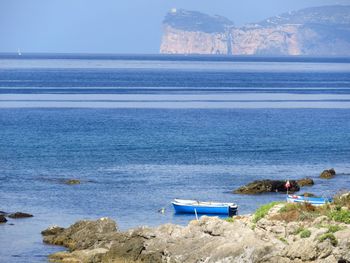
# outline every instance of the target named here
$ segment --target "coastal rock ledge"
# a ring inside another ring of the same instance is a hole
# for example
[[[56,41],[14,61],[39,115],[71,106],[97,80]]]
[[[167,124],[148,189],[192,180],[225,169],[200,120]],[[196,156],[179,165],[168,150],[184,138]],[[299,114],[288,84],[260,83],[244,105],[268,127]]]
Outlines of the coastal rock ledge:
[[[42,232],[44,242],[67,247],[70,251],[60,252],[50,255],[50,262],[142,262],[149,263],[168,262],[172,263],[217,262],[287,262],[327,262],[331,263],[342,262],[350,262],[350,229],[347,225],[339,227],[340,231],[334,234],[337,240],[337,244],[332,243],[330,239],[321,240],[319,236],[327,232],[328,219],[320,217],[309,223],[301,222],[289,222],[274,220],[271,214],[280,209],[279,206],[258,222],[254,222],[253,216],[237,216],[230,222],[214,217],[202,216],[199,221],[192,221],[185,227],[171,224],[167,224],[154,228],[142,227],[123,232],[118,231],[116,223],[108,218],[102,218],[96,221],[80,221],[67,228],[52,227]],[[304,239],[295,233],[301,226],[310,229],[311,235]]]

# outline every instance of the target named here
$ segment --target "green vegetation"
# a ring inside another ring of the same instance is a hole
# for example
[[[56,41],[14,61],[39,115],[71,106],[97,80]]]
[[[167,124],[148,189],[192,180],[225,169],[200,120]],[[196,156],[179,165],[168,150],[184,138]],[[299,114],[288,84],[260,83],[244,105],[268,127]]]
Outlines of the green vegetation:
[[[304,229],[304,227],[300,227],[302,226],[298,227],[294,232],[294,235],[296,235],[300,234],[300,231],[301,233]]]
[[[343,223],[350,224],[350,210],[346,206],[349,199],[343,197],[338,199],[343,201],[342,202],[343,207],[339,205],[329,204],[321,206],[314,206],[308,203],[303,203],[299,204],[295,203],[288,203],[283,207],[279,210],[279,214],[274,216],[273,219],[278,220],[289,222],[294,221],[311,221],[320,216],[324,215],[333,220],[337,222],[341,222]]]
[[[226,222],[233,223],[234,222],[234,218],[233,217],[229,217],[225,219]]]
[[[297,209],[298,204],[294,203],[287,203],[278,211],[281,213],[287,212]]]
[[[329,211],[328,217],[332,219],[337,222],[342,222],[348,224],[350,224],[350,212],[349,210],[341,209],[339,210],[337,209],[330,212]]]
[[[300,232],[300,237],[303,238],[307,238],[311,236],[311,231],[307,229],[305,229]]]
[[[273,202],[263,205],[257,209],[254,215],[253,222],[256,223],[261,219],[265,217],[268,213],[270,209],[276,205],[282,203],[280,202]]]
[[[345,228],[338,225],[330,225],[326,228],[328,228],[328,233],[334,233],[341,230],[345,229]]]
[[[344,227],[337,225],[321,224],[315,226],[318,228],[326,228],[328,229],[327,233],[334,233],[339,231],[342,230],[346,229],[346,227]]]
[[[350,209],[350,193],[344,193],[340,192],[335,195],[333,199],[333,203],[338,207],[346,207]]]
[[[288,244],[288,242],[285,238],[281,237],[279,237],[279,240],[286,244]]]
[[[332,245],[335,246],[338,244],[338,240],[336,238],[333,233],[326,233],[324,234],[319,237],[319,241],[322,242],[327,239],[329,239]]]

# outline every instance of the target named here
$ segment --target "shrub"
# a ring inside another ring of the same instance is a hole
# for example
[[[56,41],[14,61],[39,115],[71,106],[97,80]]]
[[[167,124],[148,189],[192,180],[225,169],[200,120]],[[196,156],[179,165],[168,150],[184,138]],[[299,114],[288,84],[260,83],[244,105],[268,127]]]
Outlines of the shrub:
[[[234,222],[234,218],[233,217],[229,217],[225,219],[226,222],[233,223]]]
[[[328,233],[334,233],[336,232],[344,229],[345,228],[338,225],[329,225],[328,228]]]
[[[294,235],[296,235],[300,234],[300,231],[301,233],[304,229],[304,228],[300,226],[301,227],[299,227],[294,231]]]
[[[348,224],[350,224],[350,211],[348,210],[340,209],[342,210],[337,210],[331,211],[328,215],[328,217],[332,219],[337,222],[342,222]]]
[[[336,194],[333,199],[333,203],[338,206],[342,207],[346,207],[350,208],[350,193],[348,192],[340,192]]]
[[[300,237],[303,238],[307,238],[311,236],[311,231],[307,229],[305,229],[300,232]]]
[[[261,219],[265,217],[268,213],[270,209],[276,205],[282,203],[280,202],[273,202],[266,204],[262,206],[257,209],[254,215],[253,222],[256,223]]]
[[[287,212],[291,211],[299,209],[298,208],[298,204],[294,203],[287,203],[278,211],[281,213]]]
[[[338,240],[336,238],[333,233],[326,233],[324,234],[319,237],[319,241],[322,242],[327,239],[329,239],[332,245],[335,246],[338,244]]]

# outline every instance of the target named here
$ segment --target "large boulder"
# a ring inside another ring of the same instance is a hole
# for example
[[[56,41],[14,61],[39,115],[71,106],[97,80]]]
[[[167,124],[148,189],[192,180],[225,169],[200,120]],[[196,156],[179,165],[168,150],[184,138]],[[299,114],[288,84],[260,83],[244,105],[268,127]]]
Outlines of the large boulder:
[[[6,216],[0,215],[0,223],[6,223],[7,221],[8,220],[4,217]]]
[[[116,223],[112,220],[108,218],[102,218],[96,221],[89,221],[85,220],[79,221],[74,224],[68,228],[64,229],[59,227],[51,227],[47,229],[42,232],[44,242],[47,243],[57,245],[62,245],[67,247],[71,250],[79,250],[86,249],[101,241],[101,242],[110,234],[116,233],[117,228]]]
[[[320,178],[327,179],[329,179],[334,178],[334,177],[336,174],[335,170],[332,168],[328,170],[325,170],[320,174]]]
[[[22,218],[26,218],[33,217],[33,215],[27,213],[19,212],[14,212],[16,213],[12,213],[7,216],[14,219]]]
[[[304,179],[297,180],[297,184],[301,187],[306,186],[310,186],[314,185],[314,183],[313,179],[309,178],[302,178]]]
[[[258,180],[253,182],[234,190],[234,193],[239,194],[256,194],[272,192],[286,193],[287,191],[286,185],[286,181],[282,180]],[[287,190],[291,193],[301,190],[296,180],[289,180],[290,186]]]

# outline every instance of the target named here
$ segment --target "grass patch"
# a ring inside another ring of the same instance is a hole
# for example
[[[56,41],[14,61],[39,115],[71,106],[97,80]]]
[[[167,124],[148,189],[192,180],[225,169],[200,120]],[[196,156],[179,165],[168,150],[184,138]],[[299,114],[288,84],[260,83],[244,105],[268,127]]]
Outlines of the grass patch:
[[[337,222],[342,222],[348,224],[350,224],[350,212],[349,210],[339,209],[341,210],[337,209],[332,211],[328,214],[328,217]]]
[[[311,236],[311,231],[307,229],[305,229],[300,232],[300,237],[303,238],[307,238]]]
[[[328,228],[328,233],[334,233],[341,230],[345,229],[345,228],[338,225],[330,225],[326,228]]]
[[[256,223],[261,219],[265,217],[268,213],[270,209],[276,205],[282,203],[280,202],[273,202],[263,205],[257,209],[254,215],[253,222]]]
[[[343,230],[347,228],[342,226],[336,225],[320,224],[315,227],[320,228],[326,228],[328,229],[327,233],[335,233],[341,230]]]
[[[340,192],[336,194],[333,199],[333,203],[337,206],[344,207],[346,207],[350,209],[350,193],[349,193]]]
[[[327,239],[329,239],[331,243],[333,246],[337,246],[338,242],[338,241],[334,235],[333,233],[326,233],[324,234],[319,237],[319,241],[322,242],[326,240]]]
[[[300,234],[304,229],[304,227],[300,227],[302,226],[299,227],[295,230],[293,234],[296,235]]]
[[[229,217],[225,219],[226,222],[233,223],[234,222],[234,218],[233,217]]]
[[[272,219],[288,222],[299,221],[310,221],[321,215],[320,208],[318,208],[314,206],[309,203],[286,203],[284,207],[283,207],[279,210],[279,214],[275,215],[274,215]]]
[[[285,238],[281,237],[279,237],[279,240],[286,244],[288,244],[288,242]]]

